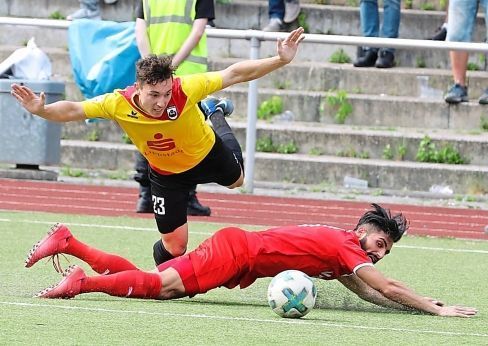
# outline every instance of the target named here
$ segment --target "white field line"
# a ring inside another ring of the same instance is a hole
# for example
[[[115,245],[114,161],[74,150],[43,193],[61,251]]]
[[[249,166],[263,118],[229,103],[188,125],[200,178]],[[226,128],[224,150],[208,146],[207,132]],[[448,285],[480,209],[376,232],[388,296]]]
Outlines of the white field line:
[[[488,337],[488,334],[476,333],[469,333],[429,330],[415,329],[388,327],[379,327],[356,325],[341,324],[301,320],[279,319],[262,319],[213,315],[201,314],[185,314],[144,311],[142,310],[124,310],[97,308],[92,308],[75,306],[44,304],[38,304],[15,302],[8,302],[0,301],[0,304],[12,306],[17,306],[29,308],[44,308],[53,309],[76,310],[105,313],[114,313],[134,315],[151,315],[167,317],[188,318],[201,319],[250,322],[281,324],[296,324],[314,326],[320,326],[324,327],[363,330],[390,331],[408,333],[415,333],[453,336]]]
[[[65,223],[66,225],[71,226],[92,228],[103,229],[114,229],[134,231],[147,231],[154,232],[157,230],[154,228],[136,227],[129,226],[107,225],[96,224],[76,223]],[[415,246],[407,245],[395,245],[395,248],[413,249],[418,250],[439,251],[454,252],[467,253],[471,253],[488,254],[488,250],[462,249],[447,248],[433,247]],[[13,219],[0,218],[0,222],[4,222],[8,223],[19,222],[33,224],[49,225],[50,226],[56,223],[55,221],[45,221],[27,220],[19,219],[11,220]],[[201,232],[189,231],[190,234],[202,235],[209,236],[213,234],[212,232]]]

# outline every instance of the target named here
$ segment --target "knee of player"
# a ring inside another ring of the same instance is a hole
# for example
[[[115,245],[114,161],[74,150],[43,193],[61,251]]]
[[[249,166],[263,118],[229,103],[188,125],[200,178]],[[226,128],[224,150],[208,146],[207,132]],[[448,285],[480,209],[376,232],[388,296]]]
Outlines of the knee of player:
[[[239,178],[236,182],[229,186],[227,186],[227,188],[232,189],[234,189],[242,186],[244,182],[244,177],[242,173],[241,176]]]
[[[187,248],[186,244],[173,243],[171,244],[165,244],[165,247],[167,250],[173,257],[177,257],[182,255],[185,254]]]

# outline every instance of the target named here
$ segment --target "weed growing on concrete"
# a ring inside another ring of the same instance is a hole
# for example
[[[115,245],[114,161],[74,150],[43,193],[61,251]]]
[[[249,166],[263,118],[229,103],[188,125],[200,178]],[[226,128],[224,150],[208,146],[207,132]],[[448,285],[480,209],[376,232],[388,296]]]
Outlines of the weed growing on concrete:
[[[309,150],[308,154],[312,156],[319,156],[323,154],[323,149],[319,147],[314,147]]]
[[[326,103],[336,112],[334,116],[334,120],[339,124],[344,124],[346,119],[352,112],[352,106],[348,100],[348,93],[344,90],[338,90],[334,96],[330,91],[326,98]],[[321,108],[323,110],[325,110],[325,107],[322,103]]]
[[[99,141],[100,139],[101,133],[99,129],[94,129],[90,131],[89,131],[87,135],[86,136],[86,140],[89,141]]]
[[[416,157],[416,160],[422,162],[442,163],[455,164],[464,164],[468,161],[460,156],[462,155],[454,148],[450,144],[443,146],[438,150],[430,137],[426,136],[420,142]]]
[[[347,54],[342,48],[340,48],[331,55],[328,62],[341,64],[350,63],[351,61],[351,59]]]
[[[292,154],[298,152],[298,146],[293,142],[295,141],[289,141],[291,142],[279,144],[276,149],[276,152],[284,154]]]
[[[472,71],[477,71],[481,69],[479,65],[476,63],[472,62],[468,62],[467,66],[467,70]]]
[[[386,160],[392,160],[394,157],[393,150],[390,144],[388,144],[383,148],[382,158]]]
[[[131,140],[127,134],[125,133],[122,134],[122,139],[123,143],[128,144],[133,144]]]
[[[272,96],[271,98],[262,102],[259,106],[257,112],[258,119],[264,120],[268,120],[274,115],[281,113],[283,109],[283,102],[281,97],[277,96]]]
[[[424,3],[420,5],[420,9],[423,10],[427,11],[431,11],[435,10],[435,8],[434,4],[427,2],[428,3]]]
[[[425,68],[426,66],[425,58],[423,56],[420,56],[416,57],[416,67],[419,68]]]
[[[79,169],[75,169],[70,167],[71,166],[65,166],[61,167],[60,173],[65,176],[74,177],[86,177],[87,175],[85,172]]]
[[[298,19],[298,25],[303,28],[305,33],[309,33],[309,26],[307,22],[307,17],[305,13],[304,12],[300,12],[297,21]]]
[[[487,131],[488,131],[488,117],[484,116],[481,116],[480,121],[481,122],[480,126],[482,130]]]
[[[264,137],[256,140],[256,151],[261,152],[274,152],[276,149],[274,145],[273,144],[271,137]]]
[[[58,11],[56,11],[54,12],[49,15],[49,19],[63,20],[67,18],[66,17]]]

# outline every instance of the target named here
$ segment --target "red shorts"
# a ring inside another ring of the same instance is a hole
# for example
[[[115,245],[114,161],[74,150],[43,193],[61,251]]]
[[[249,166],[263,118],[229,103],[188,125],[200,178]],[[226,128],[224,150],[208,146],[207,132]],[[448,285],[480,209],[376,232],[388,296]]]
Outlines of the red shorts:
[[[242,276],[249,271],[249,259],[247,239],[244,230],[233,227],[229,227],[216,232],[213,236],[204,241],[200,246],[188,254],[170,261],[158,266],[159,272],[171,266],[178,272],[181,278],[187,294],[191,296],[222,286],[232,288],[238,285]]]

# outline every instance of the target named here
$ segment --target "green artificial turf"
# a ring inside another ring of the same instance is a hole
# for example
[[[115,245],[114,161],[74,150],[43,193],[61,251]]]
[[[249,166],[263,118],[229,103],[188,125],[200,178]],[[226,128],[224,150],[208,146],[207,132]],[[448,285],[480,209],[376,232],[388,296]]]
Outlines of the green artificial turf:
[[[445,318],[415,313],[400,312],[377,307],[361,300],[334,281],[328,282],[317,280],[318,296],[316,307],[304,318],[297,320],[282,319],[273,313],[266,303],[266,290],[270,279],[260,279],[248,289],[216,289],[204,295],[172,301],[159,301],[117,298],[102,294],[85,294],[70,300],[51,300],[32,298],[34,293],[58,281],[60,277],[49,262],[41,261],[29,269],[24,268],[23,262],[31,246],[42,237],[53,223],[59,221],[67,224],[78,239],[104,250],[116,253],[128,258],[141,268],[152,269],[152,245],[159,236],[152,219],[117,217],[101,217],[19,212],[0,212],[0,344],[5,345],[25,344],[34,345],[370,345],[376,344],[413,345],[488,345],[488,242],[406,236],[378,266],[386,275],[402,281],[419,293],[440,299],[449,304],[461,304],[477,307],[481,312],[474,318]],[[199,223],[190,223],[190,250],[223,225]],[[69,264],[80,264],[90,274],[94,274],[85,264],[69,256]],[[62,263],[67,266],[68,262],[63,258]]]

